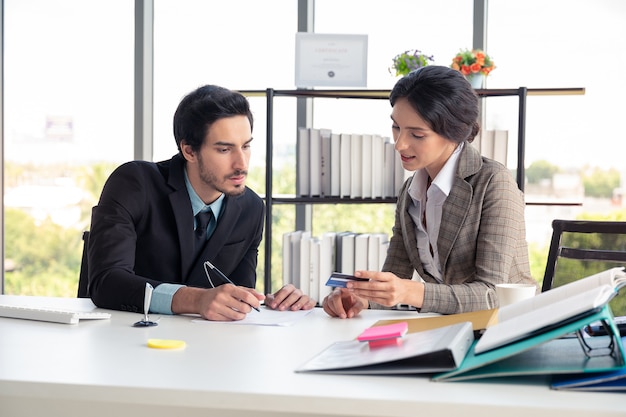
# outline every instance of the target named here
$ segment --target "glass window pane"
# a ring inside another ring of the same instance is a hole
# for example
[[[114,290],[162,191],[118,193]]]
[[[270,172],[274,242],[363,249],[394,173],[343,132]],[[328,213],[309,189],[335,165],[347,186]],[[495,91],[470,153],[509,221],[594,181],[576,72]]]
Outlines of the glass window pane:
[[[81,232],[89,227],[91,206],[95,205],[105,178],[115,164],[133,158],[133,3],[127,1],[87,2],[79,0],[5,0],[5,83],[4,147],[5,189],[4,201],[5,219],[5,292],[17,294],[75,296],[82,248]]]
[[[620,99],[626,92],[626,81],[621,72],[626,65],[626,56],[619,52],[626,48],[626,3],[612,0],[555,0],[547,2],[538,0],[512,1],[489,1],[488,22],[488,51],[497,67],[487,79],[487,88],[565,88],[584,87],[585,95],[529,96],[527,102],[525,154],[526,184],[526,201],[561,202],[580,202],[580,206],[527,206],[528,239],[545,261],[553,218],[572,219],[578,217],[626,220],[626,202],[622,197],[626,180],[626,170],[623,160],[625,145],[620,135],[624,109]],[[516,167],[517,99],[489,98],[487,102],[487,129],[509,129],[509,166]],[[537,268],[533,275],[543,277],[544,262],[536,262]]]
[[[337,34],[368,34],[368,89],[391,89],[398,78],[390,69],[394,56],[405,51],[416,49],[434,58],[432,64],[449,65],[455,53],[461,48],[471,47],[472,39],[472,2],[461,0],[432,1],[426,0],[394,0],[386,1],[383,6],[379,0],[346,0],[339,2],[332,0],[316,0],[315,32]],[[318,100],[315,107],[314,126],[320,128],[331,128],[339,132],[350,133],[375,133],[387,136],[391,135],[389,114],[391,110],[388,100],[371,100],[367,102],[356,100]],[[359,117],[347,117],[354,113]]]
[[[290,0],[274,0],[270,2],[254,0],[236,0],[225,2],[209,2],[201,0],[172,0],[155,2],[154,47],[155,53],[154,160],[167,159],[177,152],[172,132],[172,120],[175,109],[184,95],[201,85],[214,84],[237,90],[263,90],[267,88],[284,89],[293,88],[294,76],[295,36],[297,29],[297,2]],[[255,118],[252,167],[264,167],[265,153],[265,99],[254,99],[252,103]]]
[[[154,52],[155,71],[154,84],[154,161],[168,159],[178,151],[172,132],[172,121],[175,110],[183,96],[201,85],[214,84],[237,90],[293,89],[294,83],[295,36],[297,30],[297,2],[292,0],[234,0],[223,2],[196,0],[164,0],[155,3]],[[265,194],[266,120],[266,100],[264,96],[249,98],[254,118],[252,152],[247,185],[261,195]],[[277,104],[276,117],[286,122],[274,129],[274,178],[278,178],[283,165],[295,163],[296,107]],[[257,288],[263,291],[264,261],[264,240],[259,247],[257,274]],[[275,239],[281,236],[275,232],[273,252],[279,253],[281,247]],[[280,261],[276,258],[275,269],[280,272]],[[277,272],[272,275],[280,278]]]

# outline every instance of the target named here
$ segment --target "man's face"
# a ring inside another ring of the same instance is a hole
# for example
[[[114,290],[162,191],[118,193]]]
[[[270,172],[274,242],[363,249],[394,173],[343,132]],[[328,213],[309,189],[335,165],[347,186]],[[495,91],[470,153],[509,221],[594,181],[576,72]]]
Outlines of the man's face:
[[[188,144],[183,143],[182,150],[187,162],[187,172],[191,183],[194,189],[206,204],[213,202],[223,193],[227,195],[237,195],[245,192],[245,181],[247,176],[250,157],[252,136],[250,123],[247,117],[242,115],[239,115],[220,119],[212,124],[199,151],[195,153]]]

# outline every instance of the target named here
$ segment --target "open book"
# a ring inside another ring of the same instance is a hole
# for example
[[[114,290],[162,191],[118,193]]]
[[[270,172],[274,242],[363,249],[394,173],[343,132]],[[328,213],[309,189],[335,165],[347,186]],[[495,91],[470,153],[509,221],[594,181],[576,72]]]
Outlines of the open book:
[[[435,381],[449,381],[512,375],[567,374],[615,371],[625,366],[624,349],[608,303],[626,283],[624,268],[614,268],[550,290],[532,298],[500,308],[498,323],[488,327],[482,336],[470,349],[460,368],[432,376]],[[593,322],[602,322],[612,335],[591,337],[585,336],[581,329]]]

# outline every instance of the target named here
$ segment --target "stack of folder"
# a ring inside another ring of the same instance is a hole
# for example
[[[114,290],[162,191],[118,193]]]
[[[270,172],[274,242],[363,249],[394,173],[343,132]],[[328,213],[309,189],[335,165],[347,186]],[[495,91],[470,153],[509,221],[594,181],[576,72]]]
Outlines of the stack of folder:
[[[312,372],[394,374],[428,374],[433,381],[459,381],[493,377],[535,375],[552,375],[551,388],[558,389],[626,390],[626,358],[623,342],[608,303],[626,283],[625,268],[614,268],[540,294],[532,298],[494,310],[403,320],[378,321],[374,326],[388,326],[406,320],[408,330],[404,343],[374,349],[356,340],[335,343],[296,370],[298,372]],[[589,336],[583,329],[592,324],[601,324],[606,331],[604,336]],[[434,356],[448,358],[433,367],[430,359]]]

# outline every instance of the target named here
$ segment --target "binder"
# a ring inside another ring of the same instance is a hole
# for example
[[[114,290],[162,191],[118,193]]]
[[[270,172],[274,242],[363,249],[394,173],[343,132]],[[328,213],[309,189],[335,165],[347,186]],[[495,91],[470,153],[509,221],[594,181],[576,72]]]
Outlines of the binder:
[[[401,343],[384,346],[372,347],[367,341],[351,340],[335,342],[295,370],[297,372],[310,372],[342,374],[387,375],[429,374],[457,368],[466,354],[474,338],[471,322],[463,322],[430,330],[405,335],[401,339]]]
[[[621,392],[626,392],[626,366],[614,371],[582,374],[564,375],[556,375],[553,377],[550,385],[552,389],[557,390],[588,391]],[[626,337],[622,337],[622,346],[626,341]]]
[[[621,267],[607,270],[539,294],[534,297],[500,308],[498,312],[498,323],[488,327],[470,349],[463,363],[457,369],[432,376],[434,381],[452,381],[514,375],[551,375],[615,371],[625,366],[624,350],[613,315],[608,303],[626,283],[626,271]],[[608,336],[589,337],[583,332],[583,328],[600,321],[607,330]]]
[[[433,375],[432,381],[457,381],[508,376],[531,375],[585,374],[592,372],[607,372],[622,369],[625,363],[624,348],[618,337],[619,332],[613,320],[613,315],[609,306],[605,304],[600,308],[562,322],[558,325],[543,329],[530,336],[480,353],[476,353],[476,347],[482,338],[473,343],[464,360],[457,369]],[[604,321],[612,332],[611,336],[586,337],[581,333],[584,327],[596,321]],[[609,354],[597,355],[588,350],[586,344],[599,351],[606,349]],[[483,337],[499,325],[487,328]]]

